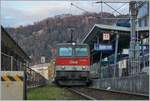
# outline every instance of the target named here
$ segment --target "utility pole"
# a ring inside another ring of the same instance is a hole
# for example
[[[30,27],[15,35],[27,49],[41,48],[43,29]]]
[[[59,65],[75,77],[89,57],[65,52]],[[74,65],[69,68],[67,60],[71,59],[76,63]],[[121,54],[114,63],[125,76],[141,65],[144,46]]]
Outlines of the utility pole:
[[[130,9],[131,13],[130,11],[131,15],[130,13],[131,24],[130,39],[130,46],[129,59],[130,63],[129,66],[129,70],[130,68],[129,74],[134,74],[135,70],[136,72],[137,67],[139,64],[138,65],[139,60],[138,62],[139,53],[137,49],[136,48],[137,45],[136,40],[136,36],[137,38],[136,33],[136,23],[135,23],[137,16],[137,10],[136,5],[137,7],[137,2],[135,1],[131,1],[130,4]]]
[[[73,35],[72,37],[73,30],[71,28],[71,43],[73,40]]]
[[[99,69],[99,78],[100,78],[104,77],[102,75],[102,68],[101,64],[102,60],[102,52],[100,52],[100,56]]]
[[[70,32],[71,33],[70,42],[73,42],[73,31],[76,29],[74,28],[68,28],[68,29]]]
[[[118,43],[119,37],[118,32],[114,33],[116,34],[116,39],[115,46],[115,50],[114,63],[114,79],[116,77],[116,73],[117,65],[117,61],[118,49]]]
[[[100,51],[100,55],[99,66],[98,73],[99,79],[102,78],[102,69],[101,65],[102,57],[102,51]],[[100,44],[99,39],[99,35],[97,35],[97,44],[99,45]]]

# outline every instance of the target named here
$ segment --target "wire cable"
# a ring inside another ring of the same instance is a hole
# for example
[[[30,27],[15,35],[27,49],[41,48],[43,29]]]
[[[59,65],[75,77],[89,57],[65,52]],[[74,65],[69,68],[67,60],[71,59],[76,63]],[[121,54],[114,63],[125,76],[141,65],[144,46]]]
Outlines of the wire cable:
[[[120,6],[120,7],[116,9],[117,11],[124,7],[127,3],[125,3]],[[116,11],[111,12],[114,13]]]
[[[122,15],[122,14],[111,6],[105,2],[104,2],[106,5],[119,14]]]

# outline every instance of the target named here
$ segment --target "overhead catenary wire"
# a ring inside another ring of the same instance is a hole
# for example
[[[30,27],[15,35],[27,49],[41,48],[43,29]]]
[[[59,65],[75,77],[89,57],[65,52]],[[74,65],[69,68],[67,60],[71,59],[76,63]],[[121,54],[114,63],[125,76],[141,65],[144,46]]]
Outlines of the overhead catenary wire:
[[[86,9],[82,9],[81,7],[79,7],[76,5],[72,3],[71,4],[71,5],[87,13],[91,13],[90,12],[85,10]]]
[[[116,10],[118,9],[122,9],[120,7],[116,9],[115,9],[106,3],[106,2],[101,1],[99,2],[94,2],[97,3],[101,3],[101,9],[100,18],[103,19],[129,19],[129,17],[125,17],[115,18],[103,18],[102,14],[103,10],[103,3],[104,3],[116,12],[120,14],[121,16],[122,14]],[[72,3],[70,3],[72,7],[73,6],[87,13],[93,13],[91,12],[90,12]],[[125,4],[126,3],[122,4],[125,5]]]
[[[106,5],[119,14],[122,15],[121,13],[108,4],[104,2]]]
[[[118,8],[115,10],[119,10],[124,7],[126,7],[124,6],[128,3],[125,3],[123,4]],[[116,11],[111,12],[114,13]]]
[[[95,3],[101,3],[101,19],[129,19],[129,17],[124,17],[123,18],[121,17],[121,18],[103,18],[102,13],[103,12],[103,3],[105,4],[113,10],[113,12],[117,12],[118,14],[122,15],[118,10],[120,9],[127,4],[126,3],[128,3],[128,2],[123,3],[123,5],[122,5],[119,8],[115,9],[112,6],[101,0],[101,1],[95,2]],[[112,2],[112,3],[117,3],[117,2]],[[119,2],[118,3],[119,3]]]

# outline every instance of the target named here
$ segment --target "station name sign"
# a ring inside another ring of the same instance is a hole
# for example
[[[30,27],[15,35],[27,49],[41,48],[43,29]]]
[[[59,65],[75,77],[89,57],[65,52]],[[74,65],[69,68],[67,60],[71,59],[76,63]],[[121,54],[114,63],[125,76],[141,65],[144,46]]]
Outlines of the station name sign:
[[[112,44],[101,44],[95,43],[94,46],[94,50],[99,51],[112,51],[113,49],[113,48]]]

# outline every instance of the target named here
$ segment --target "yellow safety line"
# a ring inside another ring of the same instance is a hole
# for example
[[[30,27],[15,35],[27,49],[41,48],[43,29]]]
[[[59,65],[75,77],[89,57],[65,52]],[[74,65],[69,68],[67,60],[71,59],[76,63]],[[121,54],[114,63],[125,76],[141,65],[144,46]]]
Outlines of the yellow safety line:
[[[7,73],[3,73],[5,74],[1,77],[6,81],[11,81],[8,77]]]
[[[10,83],[11,85],[11,81],[8,77],[8,74],[6,73],[4,73],[2,77],[6,82],[6,87],[9,87]]]
[[[17,74],[12,77],[17,81],[23,81],[19,78],[19,74],[18,76]]]

